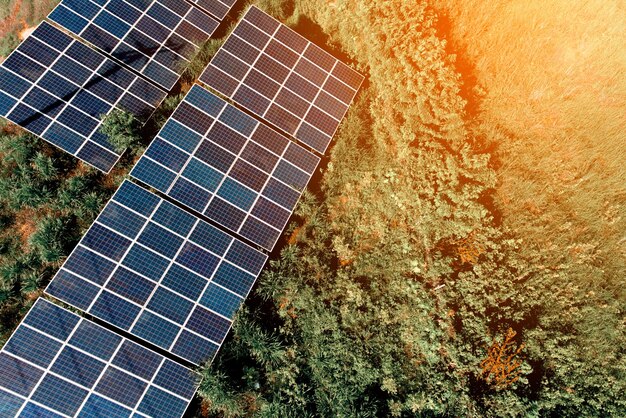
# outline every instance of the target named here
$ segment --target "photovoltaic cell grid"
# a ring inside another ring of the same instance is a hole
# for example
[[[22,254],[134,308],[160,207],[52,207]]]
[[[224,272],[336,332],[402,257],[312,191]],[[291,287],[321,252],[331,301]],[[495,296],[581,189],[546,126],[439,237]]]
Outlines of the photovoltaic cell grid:
[[[199,86],[195,84],[133,169],[131,175],[179,202],[268,250],[273,248],[319,161],[320,158]]]
[[[251,7],[200,77],[200,81],[220,92],[245,108],[293,136],[317,151],[323,154],[363,80],[363,76],[256,7]]]
[[[191,2],[207,11],[220,20],[222,20],[234,5],[237,0],[190,0]]]
[[[129,181],[125,181],[71,254],[46,290],[49,294],[86,312],[195,364],[199,364],[212,359],[229,330],[235,313],[257,278],[267,258],[264,254],[246,245]]]
[[[144,417],[175,418],[183,415],[196,390],[198,377],[190,370],[91,322],[40,298],[35,304],[0,353],[0,417],[116,417]]]
[[[197,8],[181,0],[64,0],[51,12],[48,18],[126,64],[169,91],[177,81],[184,65],[198,49],[198,45],[206,41],[218,27],[219,22]]]
[[[109,142],[107,136],[98,131],[101,124],[101,115],[106,114],[116,107],[123,108],[142,118],[148,117],[165,97],[165,92],[108,59],[99,53],[44,22],[0,65],[0,114],[8,119],[104,172],[109,172],[120,156]]]

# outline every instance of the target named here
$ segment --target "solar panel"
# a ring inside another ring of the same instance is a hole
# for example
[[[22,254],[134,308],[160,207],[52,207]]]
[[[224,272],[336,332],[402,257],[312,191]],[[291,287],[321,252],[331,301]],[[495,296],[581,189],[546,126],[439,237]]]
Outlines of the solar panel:
[[[237,0],[190,0],[191,2],[207,11],[220,20],[222,20],[234,5]]]
[[[314,149],[323,154],[363,80],[363,76],[259,9],[253,6],[248,11],[200,77],[201,81]]]
[[[120,157],[105,135],[98,132],[101,124],[100,116],[109,112],[115,107],[124,108],[141,118],[149,116],[165,96],[165,92],[156,87],[47,23],[43,22],[0,66],[0,114],[8,119],[104,172],[109,172]]]
[[[177,81],[185,63],[197,52],[199,45],[209,39],[220,23],[197,8],[181,0],[64,0],[51,12],[48,18],[126,64],[169,91]]]
[[[254,283],[266,260],[265,255],[129,181],[125,181],[70,255],[46,290],[49,294],[86,312],[195,364],[211,360],[229,331],[233,316]]]
[[[131,417],[148,417],[171,418],[182,417],[196,390],[198,377],[190,370],[152,351],[142,347],[90,321],[40,298],[33,306],[0,353],[0,416],[5,417]]]
[[[232,106],[200,86],[194,85],[133,169],[131,175],[183,204],[268,250],[272,249],[285,226],[303,190],[306,186],[319,161],[317,156]]]

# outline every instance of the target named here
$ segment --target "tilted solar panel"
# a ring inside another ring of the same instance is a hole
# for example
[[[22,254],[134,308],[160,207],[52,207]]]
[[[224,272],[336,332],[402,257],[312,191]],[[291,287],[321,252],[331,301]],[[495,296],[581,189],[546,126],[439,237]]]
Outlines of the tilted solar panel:
[[[265,255],[129,181],[125,181],[70,255],[46,290],[51,295],[113,325],[129,332],[184,359],[196,364],[211,360],[230,328],[233,316],[254,283],[266,260]]]
[[[220,92],[245,108],[283,130],[322,154],[325,152],[333,136],[363,80],[363,76],[259,9],[253,6],[247,12],[234,31],[219,50],[201,76],[200,81]]]
[[[131,172],[132,176],[268,250],[272,249],[283,230],[302,192],[319,162],[320,158],[199,86],[194,85]]]
[[[48,18],[118,59],[169,91],[173,87],[189,58],[197,51],[200,44],[208,40],[220,23],[205,13],[182,0],[64,0],[51,12]]]
[[[237,0],[189,0],[193,3],[207,11],[220,20],[222,20],[234,5]]]
[[[0,66],[0,114],[8,119],[104,172],[109,172],[120,157],[105,135],[100,133],[101,115],[109,113],[114,107],[123,108],[142,118],[148,117],[165,97],[165,92],[156,87],[47,23],[43,22]]]
[[[131,417],[177,418],[183,415],[194,395],[199,377],[190,370],[152,351],[142,347],[92,322],[40,298],[33,307],[0,352],[0,417]]]

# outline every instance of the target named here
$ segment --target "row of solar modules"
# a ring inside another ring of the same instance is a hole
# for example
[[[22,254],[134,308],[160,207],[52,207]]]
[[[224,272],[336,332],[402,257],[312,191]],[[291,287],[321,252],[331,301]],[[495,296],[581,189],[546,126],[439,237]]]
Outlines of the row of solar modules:
[[[195,364],[200,364],[211,360],[223,341],[231,326],[234,315],[253,285],[267,259],[266,255],[131,182],[125,181],[121,186],[73,251],[46,290],[48,294]]]
[[[271,251],[283,230],[302,192],[308,183],[320,160],[317,156],[229,104],[196,84],[189,92],[131,172],[132,176],[184,205],[258,245]]]
[[[320,153],[324,153],[362,82],[363,76],[289,28],[255,7],[251,7],[201,76],[200,81],[228,97],[246,109],[264,119]]]
[[[107,173],[120,157],[120,152],[110,144],[106,135],[100,133],[101,115],[109,113],[114,107],[124,108],[144,119],[151,114],[165,96],[164,92],[106,57],[44,22],[0,65],[0,115]]]
[[[64,0],[50,13],[49,19],[134,69],[166,90],[170,90],[177,81],[184,65],[197,50],[198,45],[210,38],[220,22],[182,0]]]
[[[116,108],[127,110],[142,120],[147,119],[177,81],[186,64],[197,51],[200,45],[211,37],[219,24],[218,20],[183,0],[62,0],[47,18],[79,37],[74,39],[47,23],[42,23],[0,66],[0,115],[104,172],[109,172],[118,160],[123,150],[116,149],[99,130],[103,117]],[[233,5],[234,0],[201,0],[195,3],[222,19]],[[83,40],[98,48],[99,52],[87,46]],[[128,67],[123,68],[106,55]],[[138,72],[143,78],[136,75],[128,69]]]
[[[253,285],[267,259],[266,255],[182,209],[129,181],[125,181],[73,251],[46,290],[51,295],[135,336],[194,364],[211,361],[230,329],[234,315]],[[132,171],[132,176],[225,228],[268,250],[273,248],[319,161],[317,156],[199,86],[194,85]],[[3,384],[0,378],[0,399],[21,416],[29,416],[43,408],[51,408],[65,416],[116,416],[129,416],[128,407],[138,416],[180,416],[189,399],[170,386],[186,385],[188,398],[192,396],[194,388],[190,375],[180,373],[176,380],[158,379],[160,372],[156,368],[144,376],[137,371],[146,365],[117,361],[119,353],[103,358],[74,342],[71,332],[64,336],[54,335],[54,326],[44,337],[34,332],[29,322],[43,306],[55,307],[47,302],[39,302],[12,338],[5,350],[15,365]],[[241,25],[276,22],[255,8],[251,8]],[[49,393],[54,382],[65,395],[61,401]],[[50,358],[38,364],[41,348],[49,346]],[[278,40],[291,34],[281,25],[275,29]],[[146,353],[133,359],[156,355],[147,349]],[[57,344],[42,343],[42,338],[53,339]],[[101,369],[94,356],[106,362]],[[140,348],[125,340],[119,344]],[[239,25],[231,39],[242,31]],[[91,332],[91,341],[101,341]],[[310,54],[311,64],[319,64]],[[17,345],[27,347],[17,353]],[[23,371],[32,368],[33,376]],[[170,361],[162,359],[162,368]],[[59,352],[72,352],[64,357]]]
[[[197,388],[199,377],[190,370],[158,354],[43,299],[39,299],[34,305],[0,352],[0,417],[108,417],[112,418],[137,417],[178,418],[183,415]]]

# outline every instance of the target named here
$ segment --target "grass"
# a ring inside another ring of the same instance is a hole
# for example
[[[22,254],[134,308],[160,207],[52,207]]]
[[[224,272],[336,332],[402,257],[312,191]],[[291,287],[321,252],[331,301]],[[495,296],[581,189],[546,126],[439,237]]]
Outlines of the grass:
[[[445,17],[442,26],[454,49],[462,52],[464,60],[472,63],[471,74],[459,64],[466,80],[475,80],[475,85],[468,86],[479,107],[476,118],[477,132],[491,142],[495,149],[499,182],[496,202],[503,215],[504,222],[525,237],[528,243],[546,249],[556,265],[566,260],[574,263],[610,266],[605,272],[596,272],[600,277],[618,276],[625,271],[626,240],[623,235],[626,225],[626,172],[623,167],[626,150],[626,59],[624,22],[626,18],[626,7],[620,0],[573,2],[564,0],[513,2],[499,0],[491,2],[442,0],[435,5]]]
[[[39,24],[57,4],[60,0],[0,0],[0,56],[5,57],[17,46],[20,33],[24,30],[32,26]]]

